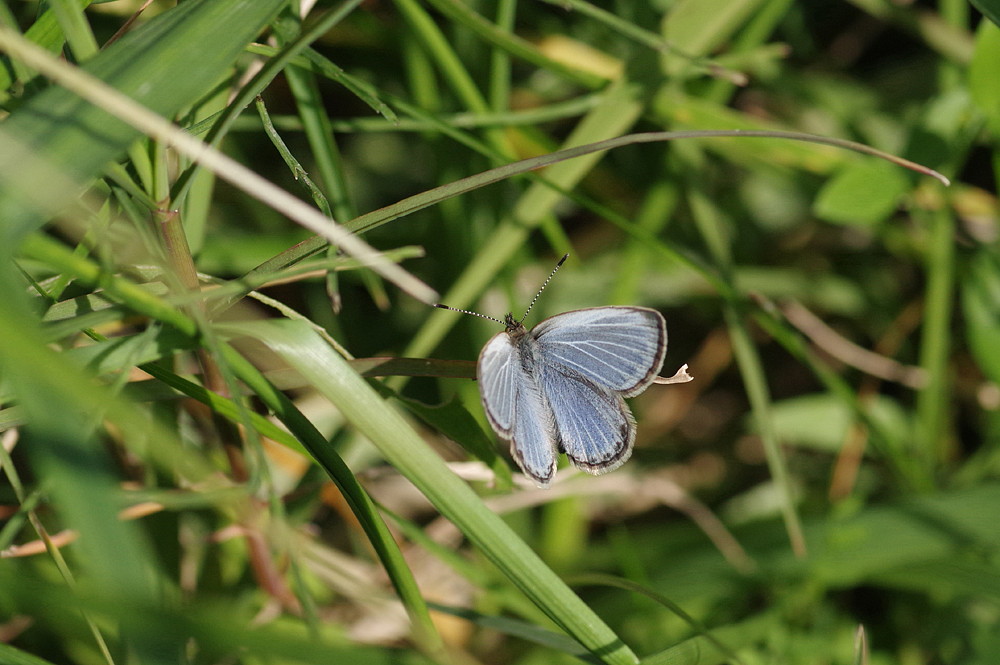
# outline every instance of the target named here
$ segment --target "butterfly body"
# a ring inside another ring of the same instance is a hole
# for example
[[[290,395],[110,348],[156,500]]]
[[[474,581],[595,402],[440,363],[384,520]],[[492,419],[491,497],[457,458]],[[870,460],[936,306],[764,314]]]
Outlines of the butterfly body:
[[[529,331],[508,313],[504,322],[506,329],[492,338],[483,348],[478,363],[481,399],[490,423],[499,436],[511,443],[512,455],[526,475],[543,487],[554,478],[558,453],[565,452],[574,466],[596,475],[618,468],[630,457],[635,437],[635,422],[623,398],[639,394],[653,381],[663,362],[667,343],[666,325],[661,313],[642,307],[601,307],[571,311],[546,319]]]

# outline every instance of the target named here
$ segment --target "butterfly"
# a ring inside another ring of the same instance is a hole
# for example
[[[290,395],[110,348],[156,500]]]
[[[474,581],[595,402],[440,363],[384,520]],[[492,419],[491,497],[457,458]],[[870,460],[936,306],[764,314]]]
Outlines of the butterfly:
[[[609,306],[570,311],[546,319],[529,331],[520,320],[508,313],[503,321],[463,310],[458,310],[505,324],[505,330],[492,337],[481,351],[477,366],[481,399],[489,423],[499,437],[511,443],[511,453],[521,470],[540,487],[546,487],[555,476],[558,453],[565,453],[574,466],[594,475],[612,471],[629,460],[635,439],[635,421],[624,399],[642,393],[656,378],[665,356],[667,344],[666,322],[659,312],[645,307]],[[568,256],[562,259],[539,290],[539,294]]]

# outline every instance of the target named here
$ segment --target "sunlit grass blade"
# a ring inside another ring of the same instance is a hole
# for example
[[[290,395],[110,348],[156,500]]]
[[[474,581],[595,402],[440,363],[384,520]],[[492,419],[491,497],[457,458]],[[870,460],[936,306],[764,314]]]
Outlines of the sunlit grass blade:
[[[373,443],[387,460],[417,486],[442,514],[457,525],[468,538],[526,595],[554,621],[593,653],[608,663],[635,663],[635,655],[532,551],[496,514],[489,510],[468,486],[456,477],[396,411],[389,405],[308,327],[291,322],[249,322],[238,329],[265,343],[310,380],[311,384],[330,399],[347,419]]]
[[[249,41],[258,34],[282,4],[280,0],[265,0],[248,7],[235,0],[207,3],[186,3],[142,26],[90,59],[75,80],[93,77],[154,112],[169,117],[211,87]],[[33,98],[3,123],[3,130],[53,162],[78,186],[64,191],[46,191],[54,209],[75,197],[86,183],[121,154],[140,132],[123,120],[121,107],[114,104],[111,114],[85,102],[67,89],[54,87]],[[51,76],[52,55],[5,27],[0,27],[0,48],[11,57]],[[39,225],[43,218],[31,207],[6,221],[20,233]],[[27,204],[18,196],[10,188],[22,185],[10,173],[0,172],[0,202]],[[206,52],[190,48],[191,43],[212,42],[216,47]],[[172,76],[162,76],[163,63],[170,62]],[[58,70],[64,73],[70,70],[65,65]],[[29,183],[36,190],[40,183]]]
[[[133,126],[162,142],[170,144],[189,158],[211,168],[218,176],[241,188],[246,193],[279,209],[302,225],[323,236],[345,251],[369,262],[371,268],[392,281],[418,299],[430,303],[437,300],[435,292],[405,271],[382,258],[380,254],[311,207],[240,164],[193,138],[152,111],[95,78],[57,61],[48,54],[12,32],[0,27],[0,47],[12,52],[89,101],[116,114]],[[19,196],[10,200],[23,212],[39,207],[46,210],[58,207],[58,202],[50,200],[43,202],[36,194],[26,202]],[[11,186],[24,185],[32,189],[36,183],[24,182],[24,175],[13,172],[0,179],[0,185],[7,185],[7,195],[12,192]],[[133,133],[123,130],[123,141]]]
[[[418,637],[431,649],[437,649],[439,642],[428,615],[423,600],[395,542],[377,513],[370,499],[346,465],[327,444],[326,440],[289,400],[264,379],[260,373],[241,356],[227,346],[220,347],[222,359],[238,378],[244,383],[283,420],[302,445],[321,463],[341,489],[387,569],[415,623]],[[33,235],[25,245],[34,251],[36,256],[73,274],[82,281],[94,285],[100,283],[108,294],[123,301],[136,311],[163,321],[188,337],[198,337],[198,324],[184,313],[123,278],[103,276],[99,266],[52,241]]]

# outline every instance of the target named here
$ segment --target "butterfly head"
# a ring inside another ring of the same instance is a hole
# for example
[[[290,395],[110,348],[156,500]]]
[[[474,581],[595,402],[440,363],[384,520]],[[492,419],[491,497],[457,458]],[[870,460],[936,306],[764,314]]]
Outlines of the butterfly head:
[[[517,339],[525,335],[527,331],[521,320],[514,319],[512,313],[507,313],[504,318],[504,324],[506,329],[506,333],[515,339]]]

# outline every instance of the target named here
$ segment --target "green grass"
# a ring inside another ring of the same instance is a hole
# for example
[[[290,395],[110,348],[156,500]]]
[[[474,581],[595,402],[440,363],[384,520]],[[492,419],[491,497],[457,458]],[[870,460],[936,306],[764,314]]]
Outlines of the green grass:
[[[0,2],[0,510],[0,663],[724,663],[989,663],[1000,646],[1000,260],[997,197],[1000,29],[957,0],[906,6],[875,0],[840,5],[769,0],[683,0],[674,3],[484,2],[321,3],[304,21],[282,0],[157,3],[120,37],[132,3]],[[475,358],[497,325],[428,306],[436,301],[497,316],[522,309],[562,252],[572,256],[538,302],[528,323],[568,309],[611,304],[654,306],[667,317],[670,345],[662,375],[689,363],[694,382],[653,388],[631,401],[640,427],[636,453],[626,466],[598,479],[563,468],[548,491],[524,484],[483,418],[474,380]],[[978,11],[1000,17],[998,3],[979,0]]]

